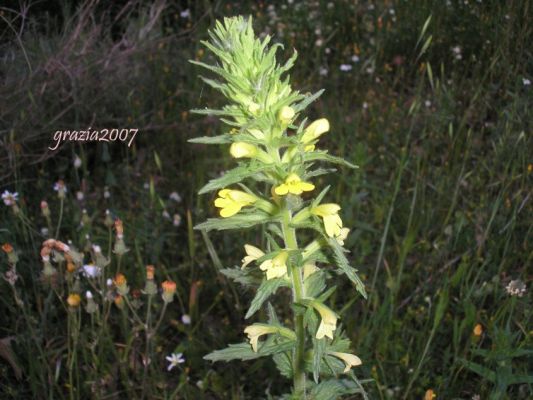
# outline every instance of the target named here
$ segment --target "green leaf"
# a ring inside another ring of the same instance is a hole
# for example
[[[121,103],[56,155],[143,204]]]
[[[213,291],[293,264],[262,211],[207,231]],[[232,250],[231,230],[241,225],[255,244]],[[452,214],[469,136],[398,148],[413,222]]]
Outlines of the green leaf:
[[[241,360],[250,360],[283,352],[293,350],[296,341],[283,339],[271,340],[269,339],[263,344],[259,346],[258,352],[254,352],[249,343],[230,344],[227,348],[221,350],[217,350],[205,356],[204,359],[214,362],[221,361],[228,361],[240,359]]]
[[[497,382],[496,381],[496,373],[488,368],[476,363],[469,361],[465,359],[459,359],[459,360],[466,368],[487,380],[493,383]]]
[[[209,181],[205,186],[200,189],[199,194],[203,194],[219,189],[224,188],[230,185],[241,181],[246,178],[247,178],[267,169],[269,168],[264,164],[257,163],[253,164],[247,165],[242,165],[231,170],[226,172],[223,176]]]
[[[302,157],[305,162],[314,161],[324,161],[329,162],[347,167],[355,169],[359,168],[358,166],[351,163],[347,161],[340,157],[330,155],[325,151],[314,151],[305,153]]]
[[[211,218],[206,221],[195,226],[194,229],[199,230],[204,230],[208,232],[212,230],[219,230],[242,229],[249,228],[258,224],[262,224],[272,220],[272,216],[266,213],[257,210],[253,213],[245,214],[240,214],[227,218]]]
[[[323,271],[319,270],[306,278],[304,282],[306,296],[315,298],[325,289],[326,285],[326,276]]]
[[[320,339],[313,338],[313,360],[312,364],[313,378],[317,384],[319,379],[321,368],[322,360],[325,350],[326,346],[326,342],[324,338]]]
[[[328,243],[333,252],[333,257],[336,264],[343,272],[354,284],[358,292],[366,299],[367,295],[364,285],[356,273],[358,271],[350,266],[348,260],[344,254],[344,250],[335,238],[327,238]]]
[[[220,271],[222,274],[236,282],[248,287],[255,287],[260,284],[262,277],[256,276],[250,273],[246,269],[242,270],[239,266],[235,268],[229,268],[221,269]]]
[[[282,353],[278,353],[273,356],[273,360],[275,363],[277,368],[283,376],[290,379],[293,375],[292,366],[292,358],[289,352],[284,352]]]
[[[192,138],[187,141],[190,143],[211,144],[224,144],[231,143],[231,138],[227,135],[220,135],[216,136],[207,136]]]
[[[301,111],[305,109],[308,105],[320,97],[324,91],[324,89],[322,89],[317,92],[309,96],[306,96],[305,99],[293,107],[296,113]]]
[[[341,380],[335,379],[330,379],[322,382],[314,387],[311,392],[309,399],[312,400],[337,400],[341,396],[349,394],[361,393],[361,389],[358,388],[355,383],[345,379]]]
[[[276,292],[279,287],[283,286],[287,286],[285,280],[281,278],[274,278],[276,279],[264,280],[257,290],[257,292],[245,317],[246,320],[251,317],[262,305],[270,296]]]

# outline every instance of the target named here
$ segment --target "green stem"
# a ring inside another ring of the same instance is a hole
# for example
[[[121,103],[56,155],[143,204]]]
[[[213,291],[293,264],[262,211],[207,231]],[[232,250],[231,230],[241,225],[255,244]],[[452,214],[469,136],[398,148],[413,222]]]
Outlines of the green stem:
[[[64,205],[64,198],[60,198],[60,210],[59,215],[58,222],[54,238],[58,238],[59,233],[62,221]]]
[[[305,387],[306,385],[306,376],[304,364],[305,346],[305,334],[303,314],[299,314],[294,316],[294,321],[296,337],[296,348],[293,355],[293,376],[294,392],[298,399],[306,399]],[[284,237],[285,245],[288,250],[294,250],[298,249],[295,229],[290,227],[290,223],[292,218],[291,211],[286,208],[283,213],[282,228]],[[303,278],[301,270],[297,265],[289,264],[289,273],[292,281],[293,291],[293,299],[294,303],[299,303],[304,296]]]

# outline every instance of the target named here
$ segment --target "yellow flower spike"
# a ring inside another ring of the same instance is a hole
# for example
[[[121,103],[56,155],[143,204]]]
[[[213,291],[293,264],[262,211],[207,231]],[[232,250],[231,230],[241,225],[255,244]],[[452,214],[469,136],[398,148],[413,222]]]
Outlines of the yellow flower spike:
[[[341,208],[339,205],[332,203],[328,203],[317,206],[311,209],[311,213],[318,216],[323,218],[324,225],[326,232],[329,237],[336,237],[341,235],[341,231],[343,226],[342,220],[338,214]]]
[[[251,345],[254,352],[257,352],[258,340],[260,336],[268,334],[276,333],[280,330],[277,327],[264,324],[255,324],[249,326],[245,328],[244,333],[248,336]]]
[[[230,154],[235,158],[254,158],[258,151],[257,147],[251,144],[243,142],[234,142],[230,147]]]
[[[320,270],[319,269],[314,263],[305,263],[303,267],[303,277],[304,281],[310,276],[316,272]]]
[[[291,122],[295,115],[295,111],[292,107],[288,106],[284,106],[281,110],[279,114],[279,121],[280,121],[282,125],[287,125]]]
[[[244,247],[247,255],[242,259],[242,267],[240,268],[244,269],[247,265],[265,255],[263,251],[256,247],[248,244],[247,243]]]
[[[345,364],[345,368],[343,372],[344,373],[348,373],[352,366],[353,367],[358,366],[362,364],[362,362],[360,358],[354,355],[349,353],[337,352],[329,352],[329,354],[334,356],[342,360]]]
[[[310,191],[314,190],[315,186],[311,183],[302,181],[299,176],[292,172],[286,179],[284,183],[275,187],[275,193],[278,195],[285,195],[289,193],[299,195],[306,191]]]
[[[329,131],[330,127],[328,119],[322,118],[315,121],[308,126],[305,130],[301,138],[301,142],[305,144],[309,143],[319,138],[323,134]]]
[[[271,259],[264,261],[260,266],[261,271],[266,271],[266,276],[267,280],[281,277],[287,274],[287,267],[286,262],[288,258],[288,253],[282,250],[278,255]]]
[[[317,331],[316,336],[317,339],[321,339],[326,336],[333,340],[333,333],[336,329],[337,315],[333,311],[323,304],[314,300],[311,305],[317,310],[321,317],[321,322]]]
[[[252,204],[257,201],[256,197],[242,191],[226,189],[223,189],[218,192],[218,197],[215,201],[214,205],[218,208],[221,208],[220,215],[225,218],[230,217],[238,213],[243,207],[248,206]]]

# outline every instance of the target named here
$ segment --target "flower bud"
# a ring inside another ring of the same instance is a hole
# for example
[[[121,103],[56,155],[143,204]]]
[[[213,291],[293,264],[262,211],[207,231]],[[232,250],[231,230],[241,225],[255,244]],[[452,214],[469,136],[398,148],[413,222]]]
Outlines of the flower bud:
[[[145,294],[149,295],[153,295],[157,294],[157,286],[155,282],[154,281],[154,275],[155,269],[153,265],[149,265],[147,266],[146,267],[146,280],[145,287],[143,291]]]
[[[301,138],[302,143],[306,144],[315,140],[319,138],[322,134],[327,132],[330,128],[329,122],[326,118],[322,118],[315,121],[308,126],[305,130]]]
[[[247,143],[241,142],[236,142],[231,145],[230,150],[230,154],[235,158],[252,158],[256,155],[258,150],[256,146]]]
[[[162,297],[165,303],[169,303],[173,301],[173,298],[176,291],[176,283],[172,281],[168,280],[162,283],[162,288],[163,290]]]
[[[124,301],[123,296],[122,296],[119,294],[117,294],[114,298],[113,300],[115,305],[120,309],[123,309],[124,307]]]
[[[2,249],[6,254],[8,258],[8,262],[11,264],[16,264],[18,261],[18,256],[16,252],[14,250],[11,244],[7,243],[6,243],[2,245]]]
[[[127,284],[127,280],[125,276],[120,273],[115,276],[114,283],[117,289],[117,291],[120,295],[124,296],[128,294],[129,290],[129,288]]]
[[[281,124],[286,126],[287,125],[291,122],[295,115],[295,112],[293,108],[289,106],[284,106],[281,110],[279,114],[279,120]]]
[[[67,296],[67,301],[68,305],[72,308],[76,308],[79,306],[81,299],[79,295],[80,294],[72,293],[74,294],[69,294],[68,298]]]
[[[50,210],[47,202],[43,200],[42,202],[41,200],[40,206],[42,214],[45,218],[49,218],[50,216]]]

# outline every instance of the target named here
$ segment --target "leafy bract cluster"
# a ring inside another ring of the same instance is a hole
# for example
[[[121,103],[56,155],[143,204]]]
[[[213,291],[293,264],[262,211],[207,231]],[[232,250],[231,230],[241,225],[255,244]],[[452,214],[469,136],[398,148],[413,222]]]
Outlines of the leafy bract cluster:
[[[366,297],[365,289],[354,268],[349,265],[343,245],[349,231],[339,215],[341,206],[324,202],[328,187],[315,196],[314,178],[332,171],[320,166],[321,161],[356,168],[352,164],[316,147],[321,135],[329,131],[329,122],[325,117],[309,123],[301,117],[302,111],[321,94],[305,95],[293,90],[285,73],[292,67],[297,56],[296,51],[283,66],[276,63],[276,53],[281,45],[275,44],[269,47],[270,37],[259,40],[254,34],[251,18],[236,17],[223,19],[209,34],[211,40],[202,43],[218,58],[216,65],[191,61],[216,74],[216,78],[201,77],[205,83],[220,91],[229,103],[218,110],[209,109],[193,110],[198,113],[218,116],[230,128],[220,136],[195,138],[190,142],[228,145],[230,154],[238,161],[238,166],[206,184],[199,193],[218,191],[214,204],[222,218],[211,218],[196,227],[202,230],[242,229],[265,224],[267,243],[264,250],[247,243],[241,268],[225,269],[222,273],[247,286],[257,287],[257,291],[246,316],[250,318],[282,287],[290,288],[293,293],[295,320],[293,327],[283,326],[270,303],[267,303],[269,318],[268,323],[255,323],[245,328],[249,341],[208,354],[205,359],[214,361],[239,359],[246,360],[272,355],[282,375],[295,378],[295,392],[298,397],[325,399],[363,391],[350,368],[361,363],[360,359],[349,352],[349,341],[337,326],[339,316],[325,304],[335,287],[327,288],[327,279],[332,271],[331,266],[348,277],[362,296]],[[301,247],[297,244],[304,231],[307,238],[315,236]],[[295,376],[312,373],[315,380],[307,382]],[[347,373],[350,379],[339,380],[337,375]]]

